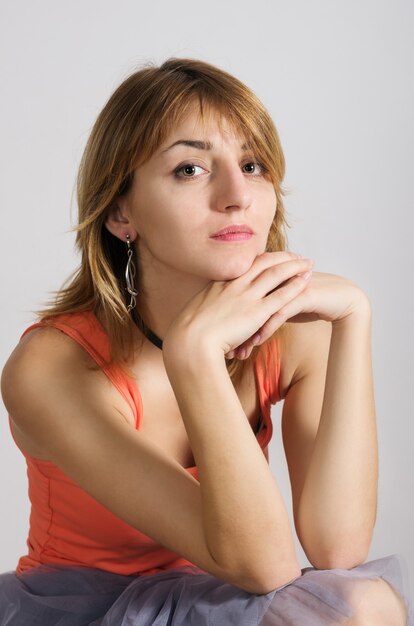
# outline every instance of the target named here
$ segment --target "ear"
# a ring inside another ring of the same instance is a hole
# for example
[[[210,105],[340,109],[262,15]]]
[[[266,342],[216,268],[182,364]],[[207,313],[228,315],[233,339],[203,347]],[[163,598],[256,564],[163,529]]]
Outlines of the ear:
[[[109,208],[105,222],[105,226],[109,232],[120,239],[124,242],[126,242],[128,234],[130,238],[130,241],[134,241],[137,236],[137,232],[131,224],[126,211],[122,206],[121,203],[114,203],[114,205]]]

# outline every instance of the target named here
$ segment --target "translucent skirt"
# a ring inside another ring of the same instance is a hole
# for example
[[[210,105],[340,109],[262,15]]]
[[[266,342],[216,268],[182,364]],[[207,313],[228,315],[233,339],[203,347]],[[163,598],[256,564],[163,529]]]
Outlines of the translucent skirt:
[[[40,566],[19,575],[7,573],[0,576],[0,626],[228,626],[327,626],[347,624],[364,594],[366,587],[364,581],[382,578],[396,590],[406,603],[409,625],[414,626],[414,613],[409,598],[409,581],[405,561],[397,554],[368,562],[352,569],[317,570],[310,567],[302,569],[302,575],[291,582],[265,595],[251,594],[218,579],[194,567],[184,567],[147,576],[135,577],[123,576],[86,568],[64,568],[60,566]]]

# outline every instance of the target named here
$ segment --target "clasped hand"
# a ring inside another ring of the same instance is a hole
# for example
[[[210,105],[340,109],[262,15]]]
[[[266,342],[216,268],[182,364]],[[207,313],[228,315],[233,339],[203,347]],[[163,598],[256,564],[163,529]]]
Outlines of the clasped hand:
[[[189,301],[169,327],[164,343],[177,340],[182,347],[200,346],[221,350],[227,358],[247,358],[255,345],[263,344],[284,322],[303,322],[322,320],[336,323],[361,310],[369,311],[369,302],[363,291],[348,279],[336,275],[312,271],[313,262],[290,252],[270,252],[257,256],[249,270],[237,278],[229,281],[212,281]]]

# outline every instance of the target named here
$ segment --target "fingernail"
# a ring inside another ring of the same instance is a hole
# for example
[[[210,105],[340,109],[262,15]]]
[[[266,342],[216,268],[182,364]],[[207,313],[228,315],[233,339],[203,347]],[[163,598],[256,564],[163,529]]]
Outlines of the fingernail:
[[[304,280],[306,280],[311,276],[311,272],[310,271],[297,275]]]

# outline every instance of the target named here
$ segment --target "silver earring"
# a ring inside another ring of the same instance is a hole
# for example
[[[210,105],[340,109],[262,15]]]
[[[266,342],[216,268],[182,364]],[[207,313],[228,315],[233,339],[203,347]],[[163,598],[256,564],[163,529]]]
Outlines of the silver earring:
[[[127,307],[128,314],[136,305],[136,297],[138,293],[135,288],[135,280],[136,270],[135,265],[133,259],[133,249],[131,245],[130,239],[130,235],[128,233],[126,236],[127,250],[127,255],[128,257],[125,274],[126,286],[127,291],[131,296],[129,304]]]

